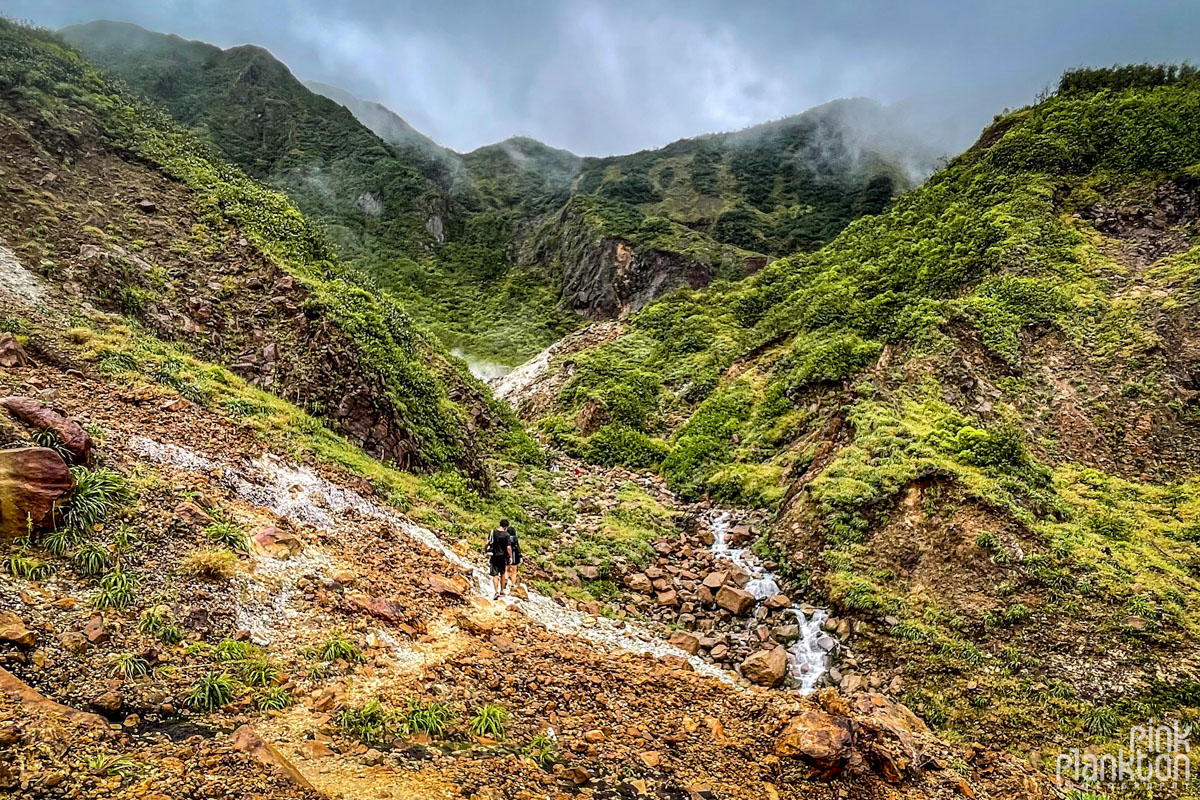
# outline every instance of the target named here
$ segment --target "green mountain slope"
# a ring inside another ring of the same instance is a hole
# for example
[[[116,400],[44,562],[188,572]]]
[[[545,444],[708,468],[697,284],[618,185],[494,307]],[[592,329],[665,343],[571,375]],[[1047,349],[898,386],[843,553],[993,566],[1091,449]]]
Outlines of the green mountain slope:
[[[207,146],[100,73],[57,39],[4,22],[0,34],[4,134],[15,177],[45,164],[38,184],[18,185],[3,193],[5,240],[50,280],[57,280],[99,308],[129,315],[134,330],[112,331],[113,346],[145,331],[181,343],[194,354],[227,366],[253,384],[276,392],[322,418],[372,455],[410,469],[433,470],[458,469],[485,483],[485,459],[510,447],[525,448],[507,412],[386,295],[365,291],[357,274],[340,262],[329,241],[280,193],[267,189],[212,153]],[[172,388],[189,386],[202,375],[184,376],[184,364],[168,358],[155,375]],[[114,349],[110,368],[133,369],[150,354],[131,355]],[[99,202],[87,191],[98,184],[116,190],[111,201]],[[479,438],[470,419],[479,417],[496,423]],[[207,394],[196,385],[192,398],[201,402]]]
[[[855,670],[921,685],[908,700],[932,721],[965,737],[989,736],[1010,742],[1109,742],[1122,728],[1167,711],[1196,714],[1200,497],[1195,472],[1200,463],[1198,284],[1200,209],[1200,86],[1191,70],[1127,69],[1068,73],[1054,97],[995,121],[976,145],[880,216],[860,218],[820,251],[780,259],[740,285],[675,295],[640,312],[625,336],[574,355],[542,430],[593,461],[657,465],[678,491],[725,502],[770,504],[780,511],[770,550],[860,629]]]
[[[520,361],[574,326],[572,314],[557,311],[556,277],[512,269],[508,253],[511,223],[478,217],[453,191],[452,168],[426,153],[391,146],[357,120],[347,108],[308,89],[264,49],[246,46],[226,50],[118,23],[96,22],[65,29],[61,34],[96,63],[166,109],[178,121],[214,144],[223,155],[272,187],[282,190],[308,215],[323,223],[345,259],[379,288],[393,293],[417,320],[429,326],[447,344],[481,356]]]

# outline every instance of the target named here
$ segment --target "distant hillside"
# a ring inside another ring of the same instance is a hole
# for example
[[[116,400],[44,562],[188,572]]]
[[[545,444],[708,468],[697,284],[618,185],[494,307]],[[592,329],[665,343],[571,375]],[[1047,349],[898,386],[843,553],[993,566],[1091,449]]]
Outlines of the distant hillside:
[[[868,101],[843,101],[740,132],[682,140],[657,150],[607,158],[583,158],[519,136],[460,156],[430,141],[389,110],[333,87],[303,84],[265,50],[247,45],[226,50],[118,23],[94,22],[65,29],[61,34],[98,65],[125,80],[254,176],[287,193],[305,213],[323,222],[347,260],[380,288],[391,293],[448,345],[475,357],[515,364],[577,326],[579,317],[626,315],[679,287],[700,288],[715,279],[737,280],[762,267],[770,257],[816,249],[854,219],[882,211],[933,159],[888,121],[887,111]]]
[[[457,188],[464,177],[461,157],[449,149],[442,147],[407,123],[404,119],[381,104],[364,100],[341,88],[314,81],[304,81],[303,85],[311,91],[330,99],[346,108],[364,125],[384,141],[396,148],[400,153],[420,165],[427,176],[448,184],[452,190]]]

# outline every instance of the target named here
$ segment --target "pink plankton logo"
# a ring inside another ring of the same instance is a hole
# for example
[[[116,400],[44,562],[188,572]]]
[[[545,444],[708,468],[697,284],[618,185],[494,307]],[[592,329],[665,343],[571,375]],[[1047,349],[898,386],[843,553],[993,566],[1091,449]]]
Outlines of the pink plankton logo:
[[[1128,743],[1115,753],[1087,753],[1077,747],[1056,757],[1055,770],[1060,784],[1067,783],[1094,788],[1148,788],[1159,787],[1182,788],[1190,785],[1190,725],[1180,726],[1177,721],[1169,725],[1135,726],[1130,729]]]

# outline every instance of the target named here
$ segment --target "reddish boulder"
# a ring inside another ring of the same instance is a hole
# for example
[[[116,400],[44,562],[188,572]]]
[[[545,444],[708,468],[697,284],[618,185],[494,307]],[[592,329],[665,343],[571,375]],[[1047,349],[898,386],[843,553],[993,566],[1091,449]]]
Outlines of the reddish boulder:
[[[24,350],[11,332],[2,332],[0,336],[0,367],[11,368],[28,366],[31,362]]]
[[[24,648],[33,648],[37,641],[37,634],[26,627],[22,619],[12,612],[6,611],[0,611],[0,642],[8,642]]]
[[[840,772],[850,758],[853,741],[850,721],[842,717],[835,717],[818,709],[808,709],[790,721],[776,740],[775,751],[776,755],[783,758],[800,758],[814,767],[814,777],[833,778]]]
[[[787,674],[788,666],[786,652],[781,646],[768,650],[761,650],[752,654],[741,663],[741,672],[744,677],[752,682],[763,686],[772,687],[779,685]]]
[[[699,650],[700,644],[699,639],[694,635],[685,631],[676,631],[668,640],[670,645],[693,655]]]
[[[447,577],[436,575],[430,575],[427,579],[428,585],[438,593],[457,598],[464,598],[470,593],[471,587],[469,582],[461,576]]]
[[[91,465],[93,458],[91,437],[77,422],[29,397],[7,397],[0,400],[0,405],[27,425],[36,429],[53,431],[71,456],[71,462],[78,464]]]
[[[661,605],[671,607],[677,607],[681,604],[677,594],[674,590],[657,593],[657,602]]]
[[[736,616],[742,616],[748,614],[752,609],[755,603],[755,597],[745,590],[726,585],[721,587],[716,596],[717,605],[729,611]]]
[[[353,594],[346,599],[353,606],[369,615],[385,621],[394,623],[404,620],[404,610],[402,606],[390,599],[381,597],[373,597],[361,594]]]
[[[704,577],[703,585],[715,593],[728,581],[728,572],[724,571],[713,571]]]
[[[303,551],[303,544],[299,538],[292,534],[274,527],[264,527],[252,538],[255,549],[268,556],[276,559],[285,560]]]
[[[56,502],[73,487],[73,479],[66,464],[55,450],[34,447],[0,450],[0,537],[10,538],[26,534],[30,519],[36,527],[46,521]]]
[[[627,587],[632,591],[639,594],[647,595],[653,593],[653,586],[651,581],[644,573],[634,573],[627,579]]]

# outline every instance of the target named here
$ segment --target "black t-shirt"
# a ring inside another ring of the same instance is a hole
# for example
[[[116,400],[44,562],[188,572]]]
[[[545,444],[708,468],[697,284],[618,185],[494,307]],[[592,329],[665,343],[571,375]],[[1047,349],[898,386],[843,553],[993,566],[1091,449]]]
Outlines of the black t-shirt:
[[[497,528],[492,531],[489,538],[488,548],[488,552],[494,555],[507,555],[508,548],[515,545],[509,531],[505,529]]]

